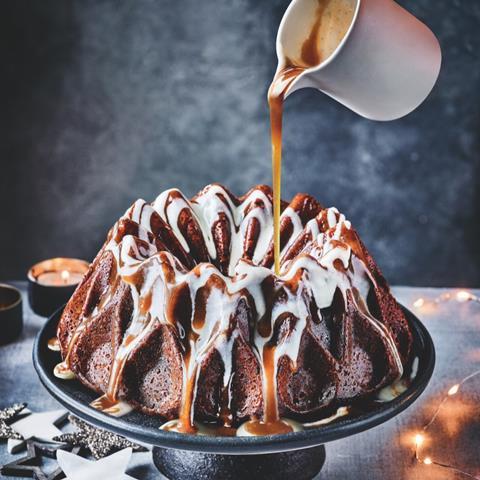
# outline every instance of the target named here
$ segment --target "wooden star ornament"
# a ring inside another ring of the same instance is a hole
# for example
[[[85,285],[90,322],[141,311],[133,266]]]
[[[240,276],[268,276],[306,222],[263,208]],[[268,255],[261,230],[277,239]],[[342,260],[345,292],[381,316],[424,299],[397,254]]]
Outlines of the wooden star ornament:
[[[103,458],[111,453],[122,449],[129,448],[136,452],[147,451],[145,447],[132,442],[123,437],[107,431],[93,427],[76,417],[69,415],[69,420],[77,430],[73,433],[65,433],[53,438],[54,441],[63,442],[73,445],[87,448],[96,459]]]
[[[52,473],[46,473],[42,468],[42,458],[47,458],[56,459],[58,450],[72,449],[72,454],[78,454],[82,447],[73,447],[66,445],[57,445],[51,446],[31,439],[26,441],[27,451],[27,455],[7,464],[0,466],[0,474],[4,476],[27,477],[33,478],[37,480],[59,480],[65,476],[62,470],[59,466]]]

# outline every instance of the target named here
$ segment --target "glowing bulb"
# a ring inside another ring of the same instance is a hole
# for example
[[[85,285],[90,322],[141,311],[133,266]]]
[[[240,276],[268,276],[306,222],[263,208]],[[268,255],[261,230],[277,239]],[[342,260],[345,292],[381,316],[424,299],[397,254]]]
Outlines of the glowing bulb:
[[[63,270],[61,273],[61,277],[65,284],[69,279],[70,275],[70,274],[67,270]]]
[[[413,304],[413,306],[417,308],[421,308],[424,304],[425,302],[423,298],[418,298]]]
[[[457,291],[456,297],[457,301],[462,303],[467,301],[471,299],[471,295],[469,292],[465,291],[459,291],[458,293]]]
[[[432,463],[432,461],[430,457],[426,457],[423,461],[424,464],[427,465],[431,465]]]
[[[415,437],[415,444],[418,449],[423,443],[424,441],[424,436],[420,434],[416,434]]]
[[[451,396],[455,395],[458,391],[460,386],[459,384],[454,384],[448,391],[448,395]]]

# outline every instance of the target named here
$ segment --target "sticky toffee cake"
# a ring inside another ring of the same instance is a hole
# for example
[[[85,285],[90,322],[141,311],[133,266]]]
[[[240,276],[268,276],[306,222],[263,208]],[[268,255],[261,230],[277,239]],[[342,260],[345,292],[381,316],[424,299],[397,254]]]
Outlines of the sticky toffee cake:
[[[257,435],[288,432],[312,424],[320,425],[348,413],[351,406],[373,396],[402,377],[402,373],[411,356],[412,337],[407,320],[391,293],[383,276],[348,220],[334,208],[323,208],[314,197],[298,193],[290,203],[281,202],[279,275],[274,274],[272,191],[268,186],[256,186],[239,199],[219,184],[211,184],[189,201],[178,189],[166,190],[152,204],[138,199],[110,230],[106,241],[60,318],[57,335],[63,361],[55,368],[57,376],[77,379],[101,395],[93,405],[113,414],[127,411],[129,406],[164,419],[163,428],[186,433],[204,432],[225,435]]]

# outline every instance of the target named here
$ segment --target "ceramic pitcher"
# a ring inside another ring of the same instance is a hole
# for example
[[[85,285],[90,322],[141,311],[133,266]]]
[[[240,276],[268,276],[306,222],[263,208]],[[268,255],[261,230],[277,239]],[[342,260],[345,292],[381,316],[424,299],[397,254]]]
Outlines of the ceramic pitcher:
[[[428,95],[437,80],[441,63],[441,51],[437,38],[427,26],[392,0],[357,0],[354,15],[348,31],[334,52],[324,62],[303,72],[290,86],[286,96],[301,88],[310,87],[318,89],[360,115],[370,119],[383,121],[397,119],[413,111]],[[276,48],[279,61],[286,57],[293,59],[298,58],[305,34],[311,27],[319,0],[293,0],[285,13],[280,25],[277,37]]]

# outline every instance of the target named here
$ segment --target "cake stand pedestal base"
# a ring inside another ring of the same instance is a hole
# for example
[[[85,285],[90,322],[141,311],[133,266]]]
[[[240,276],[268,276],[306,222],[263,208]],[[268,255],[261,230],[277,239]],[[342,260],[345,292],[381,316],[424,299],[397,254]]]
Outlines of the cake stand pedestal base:
[[[316,447],[305,449],[279,453],[248,455],[229,455],[180,450],[157,447],[153,447],[153,461],[160,472],[169,479],[180,480],[252,480],[256,479],[269,480],[309,480],[319,473],[325,461],[325,447],[321,445]]]

